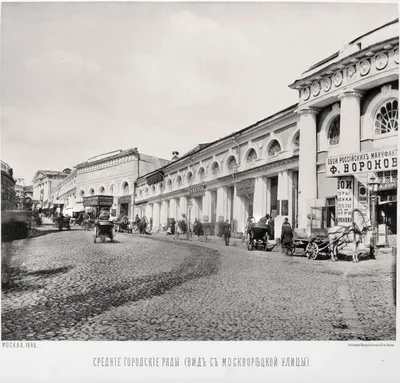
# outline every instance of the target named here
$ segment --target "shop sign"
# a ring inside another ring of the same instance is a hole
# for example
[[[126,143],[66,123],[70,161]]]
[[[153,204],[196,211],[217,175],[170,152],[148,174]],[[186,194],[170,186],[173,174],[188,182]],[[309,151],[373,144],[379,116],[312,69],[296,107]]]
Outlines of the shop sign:
[[[189,195],[190,196],[195,198],[197,197],[201,197],[205,195],[205,190],[206,186],[204,185],[195,185],[197,186],[189,187],[188,191]]]
[[[358,188],[358,209],[362,212],[364,216],[368,216],[368,204],[367,187],[362,183],[361,183],[359,179]]]
[[[397,148],[393,148],[391,149],[377,149],[373,151],[363,152],[339,156],[327,157],[326,162],[326,177],[337,177],[367,172],[385,171],[397,169]]]
[[[118,200],[118,204],[127,204],[131,203],[131,201],[132,197],[129,195],[124,195],[126,196],[119,197]]]
[[[336,209],[337,225],[348,225],[352,223],[353,197],[353,182],[354,182],[352,177],[341,177],[338,181],[337,188]]]
[[[383,182],[385,183],[381,183],[378,187],[378,190],[388,190],[397,189],[397,182]]]
[[[159,182],[163,181],[164,177],[164,176],[163,172],[158,172],[146,178],[147,184],[150,185],[155,184]]]
[[[255,184],[255,180],[254,178],[252,179],[248,179],[237,183],[237,196],[244,196],[254,194]]]
[[[84,197],[83,200],[83,205],[84,207],[93,206],[104,206],[104,207],[113,205],[113,201],[114,197],[112,196],[108,196],[101,195],[97,196],[92,196]]]

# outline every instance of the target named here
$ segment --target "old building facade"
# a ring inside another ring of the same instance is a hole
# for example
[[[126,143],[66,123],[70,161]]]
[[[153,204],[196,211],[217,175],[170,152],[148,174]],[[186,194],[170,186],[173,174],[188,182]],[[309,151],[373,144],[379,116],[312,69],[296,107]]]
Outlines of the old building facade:
[[[372,174],[380,180],[378,206],[391,232],[396,233],[397,187],[398,84],[398,19],[352,41],[338,52],[308,69],[290,87],[300,92],[298,103],[245,129],[210,144],[201,146],[176,161],[138,179],[137,184],[136,205],[144,216],[152,219],[153,227],[161,230],[166,227],[168,218],[180,219],[183,214],[193,222],[195,218],[215,223],[230,219],[236,233],[243,233],[247,217],[254,216],[257,220],[267,213],[275,217],[275,227],[279,227],[286,216],[294,227],[306,228],[310,223],[310,217],[316,218],[318,225],[330,226],[347,221],[352,208],[359,208],[369,217],[371,209],[368,187],[369,178]],[[361,166],[361,170],[340,173],[328,164],[339,161],[343,169]],[[360,164],[363,158],[372,158],[375,162]],[[318,208],[318,214],[314,217],[314,208]],[[344,184],[349,190],[342,190]]]
[[[12,210],[17,208],[15,189],[15,181],[13,177],[13,171],[11,167],[5,162],[1,160],[1,210]]]
[[[133,212],[132,203],[134,188],[134,183],[140,174],[144,174],[150,172],[159,167],[164,165],[170,161],[140,153],[136,148],[126,150],[119,150],[99,155],[75,166],[71,174],[55,187],[51,191],[52,196],[53,206],[58,206],[58,209],[65,214],[72,215],[72,213],[84,211],[83,201],[84,197],[100,195],[113,196],[114,203],[111,209],[113,213],[125,215],[132,217]]]

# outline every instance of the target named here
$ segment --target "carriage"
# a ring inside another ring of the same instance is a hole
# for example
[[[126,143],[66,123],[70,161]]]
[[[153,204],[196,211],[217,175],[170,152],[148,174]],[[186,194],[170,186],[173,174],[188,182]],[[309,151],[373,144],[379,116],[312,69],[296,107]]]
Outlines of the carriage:
[[[273,250],[274,245],[268,242],[268,238],[270,229],[269,226],[261,223],[255,223],[249,222],[247,233],[247,247],[249,251],[256,249],[261,249],[265,251]]]
[[[54,226],[58,228],[59,232],[60,231],[64,228],[68,229],[66,230],[71,230],[71,222],[70,217],[66,216],[67,217],[61,216],[60,217],[56,217],[53,221],[54,222]]]
[[[363,241],[363,236],[369,229],[369,223],[365,218],[362,212],[358,209],[352,209],[352,224],[348,226],[334,226],[329,228],[324,225],[324,220],[319,220],[314,218],[322,217],[323,208],[313,207],[309,216],[310,222],[310,234],[307,234],[306,229],[295,229],[293,240],[291,247],[291,256],[299,249],[306,255],[308,259],[314,260],[319,257],[330,258],[334,261],[337,260],[337,256],[341,250],[351,243],[355,245],[353,251],[353,261],[358,263],[358,245]],[[319,227],[312,227],[315,221],[320,222]],[[355,213],[357,213],[358,221],[358,225],[355,221]]]
[[[99,238],[101,242],[105,243],[107,236],[113,243],[114,239],[114,226],[113,222],[109,221],[102,221],[100,220],[95,223],[94,236],[94,243],[98,242],[97,241],[97,238]]]
[[[132,233],[132,228],[130,224],[129,220],[127,216],[123,216],[122,218],[114,223],[118,231],[119,232],[123,232]]]

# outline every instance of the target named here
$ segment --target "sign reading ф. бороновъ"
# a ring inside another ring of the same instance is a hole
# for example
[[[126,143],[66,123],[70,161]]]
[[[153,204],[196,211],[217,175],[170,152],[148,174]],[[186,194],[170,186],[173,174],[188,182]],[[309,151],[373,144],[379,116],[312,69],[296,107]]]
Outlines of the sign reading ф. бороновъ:
[[[327,157],[326,162],[326,177],[337,177],[360,173],[367,172],[374,172],[392,170],[397,169],[397,148],[383,148],[365,152],[360,152],[358,153]]]

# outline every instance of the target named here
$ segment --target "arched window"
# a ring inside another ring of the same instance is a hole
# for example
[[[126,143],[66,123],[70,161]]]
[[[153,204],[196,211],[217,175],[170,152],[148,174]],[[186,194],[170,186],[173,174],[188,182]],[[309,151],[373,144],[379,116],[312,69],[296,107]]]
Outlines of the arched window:
[[[179,176],[177,178],[177,185],[180,186],[182,185],[182,178],[183,177]]]
[[[89,191],[89,195],[93,196],[94,194],[95,196],[95,192],[93,188],[92,187]]]
[[[278,141],[277,140],[273,140],[269,146],[268,153],[268,155],[269,157],[277,155],[280,151],[281,153],[281,147]]]
[[[299,148],[300,144],[300,131],[301,130],[297,131],[293,138],[292,143],[294,149],[295,149]]]
[[[328,132],[328,142],[330,146],[337,145],[339,144],[340,140],[340,116],[336,116],[331,123]]]
[[[246,157],[246,162],[248,163],[252,163],[256,161],[257,157],[258,157],[256,152],[253,148],[249,150]]]
[[[81,200],[83,200],[84,196],[85,198],[85,194],[84,190],[81,190],[79,194]]]
[[[99,189],[99,193],[100,195],[104,195],[105,189],[102,185]]]
[[[201,167],[198,172],[199,176],[200,180],[201,179],[205,178],[205,169],[202,167]]]
[[[144,190],[145,195],[148,195],[149,189],[146,187]]]
[[[115,185],[112,184],[109,189],[111,195],[113,196],[115,192]]]
[[[398,99],[391,99],[385,101],[377,111],[374,121],[374,131],[376,135],[380,135],[398,131]]]
[[[172,189],[172,181],[170,178],[167,182],[168,189]]]
[[[128,182],[124,182],[123,185],[122,189],[123,195],[128,195],[129,193],[129,186]]]
[[[214,162],[212,165],[211,172],[212,170],[212,174],[214,174],[214,175],[218,173],[219,171],[219,166],[217,162]]]
[[[156,191],[155,185],[152,185],[151,190],[153,195],[154,193],[155,195],[155,189]]]
[[[194,179],[193,173],[191,172],[189,172],[187,176],[187,180],[189,184],[193,183]]]
[[[229,171],[233,171],[237,169],[237,162],[235,157],[234,156],[230,156],[228,159],[227,163],[227,167]]]
[[[160,182],[159,187],[161,192],[164,188],[164,182]]]

